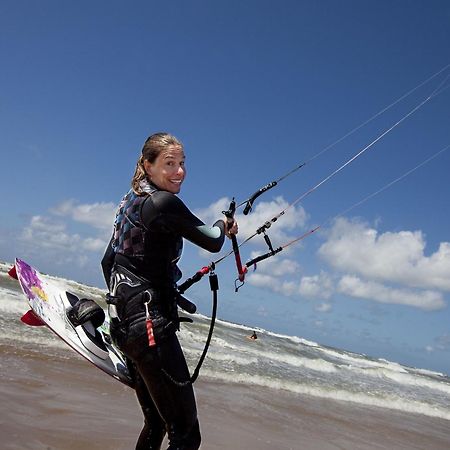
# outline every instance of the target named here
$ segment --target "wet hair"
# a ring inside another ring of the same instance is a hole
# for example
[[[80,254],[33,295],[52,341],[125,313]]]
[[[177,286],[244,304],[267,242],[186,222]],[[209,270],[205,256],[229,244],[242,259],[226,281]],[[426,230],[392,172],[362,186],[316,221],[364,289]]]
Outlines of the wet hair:
[[[154,163],[159,154],[170,146],[174,146],[183,149],[182,143],[174,136],[168,133],[160,132],[152,135],[146,140],[142,149],[141,155],[137,161],[136,168],[131,184],[133,190],[136,194],[141,195],[144,193],[141,187],[141,183],[144,179],[149,181],[144,165],[144,161],[146,160],[151,163]]]

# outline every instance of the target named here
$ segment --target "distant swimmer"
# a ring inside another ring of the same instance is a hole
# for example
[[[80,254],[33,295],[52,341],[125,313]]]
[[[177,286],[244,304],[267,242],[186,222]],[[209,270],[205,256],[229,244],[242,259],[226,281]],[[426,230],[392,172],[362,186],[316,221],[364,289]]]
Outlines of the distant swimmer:
[[[255,331],[252,332],[254,333],[250,336],[247,336],[249,339],[254,340],[258,339],[257,335]]]

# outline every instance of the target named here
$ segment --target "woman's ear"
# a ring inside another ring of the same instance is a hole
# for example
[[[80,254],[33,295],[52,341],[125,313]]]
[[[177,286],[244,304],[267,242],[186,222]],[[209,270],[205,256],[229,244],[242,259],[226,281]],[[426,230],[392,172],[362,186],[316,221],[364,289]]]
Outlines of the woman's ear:
[[[144,169],[148,177],[151,178],[151,169],[152,165],[148,160],[144,160]]]

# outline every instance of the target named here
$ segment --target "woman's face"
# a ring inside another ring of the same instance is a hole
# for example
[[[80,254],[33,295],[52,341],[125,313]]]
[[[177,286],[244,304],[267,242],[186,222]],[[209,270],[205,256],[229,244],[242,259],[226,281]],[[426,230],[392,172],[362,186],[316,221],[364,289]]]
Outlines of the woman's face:
[[[175,194],[179,193],[181,186],[186,174],[185,163],[185,156],[182,148],[175,146],[169,146],[161,152],[153,163],[146,160],[144,162],[144,168],[151,182],[161,189]]]

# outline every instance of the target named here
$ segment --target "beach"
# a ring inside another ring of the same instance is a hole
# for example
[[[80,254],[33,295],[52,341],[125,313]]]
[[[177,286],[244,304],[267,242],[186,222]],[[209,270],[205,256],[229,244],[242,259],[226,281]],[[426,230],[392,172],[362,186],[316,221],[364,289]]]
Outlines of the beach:
[[[246,339],[251,329],[245,326],[218,320],[210,349],[195,386],[202,439],[201,450],[237,449],[256,450],[330,450],[334,449],[355,450],[448,450],[450,446],[450,380],[447,375],[329,347],[294,336],[285,336],[258,328],[258,341]],[[28,307],[17,283],[0,272],[0,423],[1,449],[32,449],[55,450],[99,449],[124,450],[133,449],[143,423],[143,418],[133,390],[103,372],[72,350],[46,327],[28,327],[19,320]],[[207,316],[195,315],[193,324],[183,328],[179,334],[191,371],[195,367],[203,347],[209,324]],[[69,290],[101,301],[102,291],[65,280],[56,280]]]
[[[226,449],[270,450],[307,449],[315,450],[342,449],[350,450],[397,449],[448,450],[450,446],[450,422],[444,419],[295,394],[290,392],[234,383],[222,383],[200,376],[195,386],[203,440],[201,448],[205,450]],[[106,375],[73,352],[62,349],[49,353],[11,344],[1,343],[0,348],[1,360],[0,393],[2,399],[0,409],[1,449],[43,449],[48,450],[105,449],[124,450],[133,449],[142,424],[142,416],[132,390]]]

